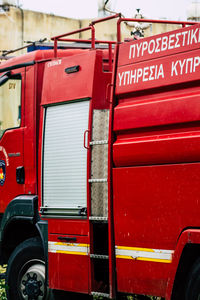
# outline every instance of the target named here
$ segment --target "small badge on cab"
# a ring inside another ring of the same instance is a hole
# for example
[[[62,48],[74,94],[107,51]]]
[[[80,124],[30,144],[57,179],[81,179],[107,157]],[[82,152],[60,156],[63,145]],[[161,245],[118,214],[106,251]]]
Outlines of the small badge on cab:
[[[6,173],[6,166],[4,161],[2,160],[0,160],[0,186],[3,186],[5,181]]]

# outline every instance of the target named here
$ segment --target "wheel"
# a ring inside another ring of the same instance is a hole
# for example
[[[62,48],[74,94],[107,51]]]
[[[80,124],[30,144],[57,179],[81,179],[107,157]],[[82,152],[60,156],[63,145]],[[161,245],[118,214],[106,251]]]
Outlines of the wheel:
[[[44,253],[42,245],[40,239],[36,237],[37,238],[31,238],[25,241],[15,248],[9,259],[6,274],[7,296],[8,300],[43,300],[49,299],[49,292],[46,288],[45,279],[45,270]]]
[[[185,300],[200,300],[200,259],[198,259],[193,266],[189,274],[187,283],[186,285]]]

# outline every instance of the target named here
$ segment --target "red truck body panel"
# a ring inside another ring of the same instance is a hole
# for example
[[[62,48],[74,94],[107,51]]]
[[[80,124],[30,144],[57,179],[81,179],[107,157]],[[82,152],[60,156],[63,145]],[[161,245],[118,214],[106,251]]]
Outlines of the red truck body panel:
[[[197,50],[199,41],[199,24],[189,30],[183,29],[133,42],[123,44],[119,46],[119,56],[117,69],[116,90],[116,100],[117,104],[114,110],[114,116],[113,129],[116,137],[113,146],[113,203],[117,277],[117,284],[119,291],[128,293],[132,292],[150,294],[165,297],[169,280],[173,267],[177,241],[184,230],[191,226],[200,227],[199,218],[199,147],[200,130],[199,91],[198,85],[199,75],[199,50]]]
[[[58,245],[58,237],[63,235],[69,236],[76,239],[76,243],[88,249],[87,253],[82,253],[77,251],[70,252],[65,243],[59,243],[62,250],[58,253],[49,252],[49,272],[50,284],[51,288],[71,291],[76,292],[89,293],[89,259],[88,255],[89,249],[89,228],[87,220],[83,221],[73,220],[63,220],[53,219],[48,221],[49,227],[49,235],[48,239],[50,242],[54,242]]]

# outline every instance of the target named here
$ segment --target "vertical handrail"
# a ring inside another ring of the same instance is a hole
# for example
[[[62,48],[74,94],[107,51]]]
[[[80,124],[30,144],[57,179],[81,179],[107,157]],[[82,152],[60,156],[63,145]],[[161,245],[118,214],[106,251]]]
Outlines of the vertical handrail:
[[[94,49],[95,49],[95,27],[92,25],[90,25],[91,29],[91,48]]]
[[[55,39],[54,42],[54,57],[57,58],[57,39]]]
[[[109,70],[111,73],[112,69],[112,45],[110,42],[108,46],[109,48]]]

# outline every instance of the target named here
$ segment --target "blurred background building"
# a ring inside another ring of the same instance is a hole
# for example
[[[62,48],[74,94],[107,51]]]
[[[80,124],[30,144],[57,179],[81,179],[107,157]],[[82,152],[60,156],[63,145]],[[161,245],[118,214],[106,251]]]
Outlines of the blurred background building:
[[[91,20],[85,19],[75,19],[63,17],[45,13],[28,10],[23,9],[19,4],[19,1],[15,0],[0,0],[0,56],[7,51],[25,46],[28,43],[46,39],[47,43],[51,37],[57,35],[83,27],[87,27]],[[131,37],[131,32],[138,32],[145,36],[161,33],[178,28],[180,27],[176,25],[156,24],[148,24],[144,23],[140,26],[136,23],[130,23],[122,25],[122,38],[127,37]],[[96,35],[97,39],[106,40],[116,40],[116,20],[110,20],[110,21],[96,25]],[[188,20],[195,21],[200,21],[200,3],[197,1],[193,1],[189,6],[187,12]],[[98,13],[99,17],[104,17],[110,15],[112,13],[112,8],[108,0],[98,0]],[[90,39],[90,32],[84,32],[79,34],[79,36],[73,36],[85,39]],[[138,8],[135,13],[133,11],[133,17],[140,18],[146,18]],[[24,52],[26,50],[22,50],[15,53],[14,55],[18,55]]]
[[[198,21],[199,23],[200,19],[200,5],[199,1],[195,0],[197,1],[194,1],[188,6],[187,11],[187,19],[190,21]]]

